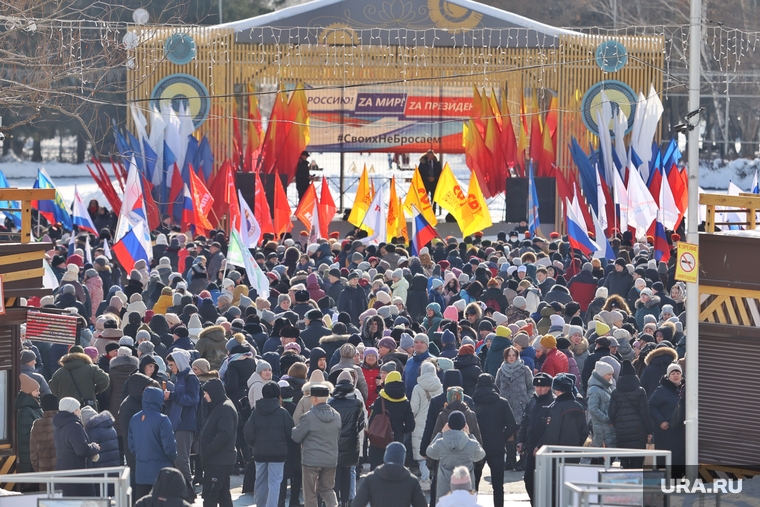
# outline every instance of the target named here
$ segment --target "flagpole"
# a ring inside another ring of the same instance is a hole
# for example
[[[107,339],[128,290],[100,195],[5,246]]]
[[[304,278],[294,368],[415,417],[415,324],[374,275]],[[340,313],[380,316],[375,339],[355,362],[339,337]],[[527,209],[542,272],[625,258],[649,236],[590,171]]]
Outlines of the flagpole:
[[[699,317],[700,309],[699,286],[699,270],[696,271],[697,283],[687,283],[686,314],[686,332],[688,337],[687,344],[686,378],[685,457],[687,476],[691,481],[697,477],[697,467],[699,460],[698,406],[699,342]],[[698,190],[699,180],[699,115],[697,115],[697,125],[689,126],[688,137],[688,207],[687,238],[688,242],[698,246],[699,242],[698,226],[699,220],[699,201]],[[701,21],[702,11],[701,0],[690,0],[689,90],[689,111],[700,111],[700,67]]]

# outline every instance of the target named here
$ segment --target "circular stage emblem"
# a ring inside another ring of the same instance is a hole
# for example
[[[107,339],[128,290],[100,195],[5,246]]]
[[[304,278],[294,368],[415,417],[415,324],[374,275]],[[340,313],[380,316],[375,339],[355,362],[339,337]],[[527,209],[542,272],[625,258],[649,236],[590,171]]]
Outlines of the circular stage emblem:
[[[612,73],[621,70],[627,64],[628,60],[627,50],[623,44],[617,41],[612,40],[601,43],[597,48],[595,55],[597,64],[603,71]]]
[[[601,110],[602,104],[602,91],[611,105],[613,118],[617,115],[618,110],[622,110],[628,120],[628,124],[626,130],[627,134],[632,128],[637,105],[637,96],[631,87],[621,81],[613,80],[606,80],[597,83],[587,90],[582,99],[581,106],[581,111],[583,120],[587,128],[595,135],[599,136],[599,128],[597,124],[597,110]],[[610,130],[610,137],[614,139],[614,134],[611,130],[611,124],[606,127]]]
[[[156,84],[151,94],[150,106],[161,111],[161,105],[166,101],[170,101],[172,107],[176,112],[180,112],[180,104],[184,104],[185,108],[192,118],[195,129],[199,128],[207,118],[210,110],[210,99],[207,89],[199,79],[187,74],[174,74],[164,78]]]
[[[189,34],[179,33],[175,33],[166,40],[164,46],[164,52],[168,60],[172,63],[179,65],[183,65],[188,63],[196,56],[196,44],[193,38]]]

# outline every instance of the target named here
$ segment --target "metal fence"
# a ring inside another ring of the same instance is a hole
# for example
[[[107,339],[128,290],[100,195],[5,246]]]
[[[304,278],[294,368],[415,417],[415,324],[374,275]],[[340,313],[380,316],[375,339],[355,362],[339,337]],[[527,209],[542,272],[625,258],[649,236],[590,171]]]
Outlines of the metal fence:
[[[567,483],[573,483],[565,478],[565,465],[577,465],[580,460],[602,458],[604,469],[610,469],[615,458],[645,458],[650,457],[654,460],[661,458],[665,458],[665,480],[669,481],[671,474],[671,467],[672,459],[670,451],[656,450],[559,446],[544,446],[536,453],[536,461],[534,495],[534,505],[541,506],[560,505],[560,499],[566,499],[574,494],[581,501],[586,493],[569,488],[565,489]],[[577,487],[586,486],[590,484],[601,487],[607,486],[590,481],[574,483]],[[563,507],[567,505],[579,506],[588,504],[562,502]],[[642,491],[642,486],[635,486],[635,491]],[[553,503],[553,498],[557,499],[557,503]],[[594,501],[591,505],[595,505],[599,502]]]
[[[128,466],[94,469],[84,469],[35,473],[25,473],[0,475],[0,483],[45,484],[47,495],[52,499],[56,489],[56,485],[65,484],[83,484],[96,485],[99,498],[112,498],[115,507],[130,507],[132,492],[130,484],[130,470]],[[113,496],[109,495],[109,486],[113,486]]]

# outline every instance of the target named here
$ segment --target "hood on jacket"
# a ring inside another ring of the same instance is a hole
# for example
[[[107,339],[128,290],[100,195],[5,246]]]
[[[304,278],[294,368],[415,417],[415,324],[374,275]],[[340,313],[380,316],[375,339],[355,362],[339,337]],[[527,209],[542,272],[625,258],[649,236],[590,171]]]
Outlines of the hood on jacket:
[[[85,430],[88,431],[93,428],[97,427],[101,427],[105,428],[112,427],[115,421],[113,416],[110,411],[106,410],[90,418],[85,426]]]
[[[134,373],[127,379],[126,383],[128,395],[141,402],[144,389],[149,386],[159,388],[159,384],[154,380],[142,373]],[[146,358],[151,356],[142,356]]]
[[[435,366],[429,362],[424,362],[420,369],[420,374],[417,380],[417,384],[421,386],[421,388],[432,395],[442,392],[442,385],[437,375]]]
[[[226,392],[222,381],[217,378],[212,378],[201,387],[204,392],[209,394],[211,401],[208,405],[213,408],[227,400]]]
[[[53,424],[55,429],[59,429],[70,423],[75,422],[81,424],[81,420],[76,414],[66,411],[57,411],[53,418]]]
[[[118,356],[111,359],[109,363],[109,368],[117,368],[121,370],[128,371],[133,371],[139,369],[139,362],[138,358],[131,355],[127,356]]]
[[[218,342],[226,341],[225,339],[226,335],[225,328],[219,325],[216,325],[205,328],[199,335],[199,339],[202,338],[207,337],[213,341]]]
[[[640,298],[636,300],[635,305],[636,309],[640,308],[643,304],[646,308],[651,308],[659,305],[661,301],[659,296],[654,296],[654,294],[646,304],[642,303],[642,301]]]
[[[143,391],[142,402],[142,409],[146,412],[161,412],[163,407],[164,395],[162,389],[154,387],[148,387]]]
[[[569,349],[575,356],[579,356],[588,351],[589,345],[588,341],[584,336],[580,343],[576,345],[571,342]]]
[[[396,464],[383,464],[374,469],[374,474],[375,474],[384,480],[390,482],[400,482],[410,478],[410,473],[404,466]]]
[[[336,420],[340,420],[340,414],[336,411],[326,403],[322,403],[315,406],[312,406],[310,410],[319,420],[325,423],[330,423]]]
[[[592,372],[591,377],[588,382],[588,387],[595,386],[600,388],[605,391],[610,392],[611,390],[612,384],[605,379],[596,372]]]
[[[555,283],[552,287],[547,293],[555,293],[562,292],[565,294],[570,295],[569,289],[565,286],[557,283]]]
[[[312,273],[307,276],[306,282],[307,284],[307,289],[316,290],[322,289],[321,288],[319,284],[317,275],[314,273]]]
[[[155,314],[151,319],[149,325],[150,329],[157,334],[169,334],[169,326],[164,315],[160,314]]]
[[[444,446],[453,451],[462,451],[470,442],[469,436],[465,434],[463,430],[450,430],[442,434],[443,438]]]
[[[673,343],[673,333],[672,329],[668,326],[661,326],[655,330],[654,336],[656,337],[657,332],[661,332],[663,335],[663,340]]]
[[[182,372],[190,368],[190,354],[185,350],[176,348],[172,351],[171,356],[177,366],[179,372]]]
[[[69,353],[63,356],[59,361],[59,365],[69,370],[75,369],[85,364],[92,364],[92,361],[90,357],[83,353],[78,353]]]
[[[413,278],[411,286],[411,290],[423,291],[427,291],[427,277],[421,274],[416,274]]]
[[[256,403],[256,411],[264,415],[270,415],[276,411],[281,407],[280,400],[276,398],[261,398]]]
[[[319,341],[320,345],[328,343],[348,342],[350,335],[346,334],[347,335],[338,335],[332,334],[334,335],[329,335],[322,337]],[[312,354],[310,357],[313,357],[313,349]],[[323,353],[324,355],[324,350]]]
[[[636,390],[640,388],[641,386],[639,378],[635,375],[623,375],[618,378],[616,385],[616,390],[623,392],[631,392]]]
[[[156,499],[166,501],[172,499],[182,499],[192,504],[195,499],[195,494],[193,490],[187,483],[182,474],[177,468],[167,467],[160,471],[151,491],[151,496]]]
[[[495,388],[491,386],[484,386],[476,389],[473,394],[472,398],[476,405],[487,405],[495,403],[500,399],[500,397]]]
[[[660,347],[656,348],[647,355],[644,361],[647,366],[653,363],[654,360],[657,359],[656,364],[668,364],[672,362],[676,362],[678,360],[678,356],[677,351],[668,347]]]

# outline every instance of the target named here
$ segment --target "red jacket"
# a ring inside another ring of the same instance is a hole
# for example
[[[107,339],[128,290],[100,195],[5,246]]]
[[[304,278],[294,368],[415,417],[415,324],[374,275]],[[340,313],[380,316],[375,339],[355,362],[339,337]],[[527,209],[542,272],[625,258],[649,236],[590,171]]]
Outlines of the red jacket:
[[[548,351],[548,352],[542,366],[542,371],[552,376],[553,377],[560,373],[568,373],[569,369],[567,356],[555,348]]]
[[[379,390],[376,385],[376,380],[379,376],[380,368],[369,368],[364,365],[362,365],[361,369],[367,383],[368,389],[368,393],[367,400],[365,400],[365,405],[368,411],[370,411],[378,395]]]
[[[587,310],[589,305],[594,298],[598,285],[598,279],[591,274],[593,273],[586,271],[582,271],[582,272],[572,277],[568,284],[569,291],[574,301],[578,302],[583,312]]]

